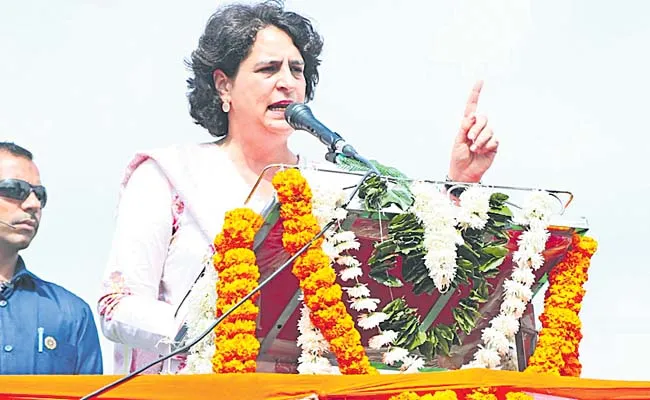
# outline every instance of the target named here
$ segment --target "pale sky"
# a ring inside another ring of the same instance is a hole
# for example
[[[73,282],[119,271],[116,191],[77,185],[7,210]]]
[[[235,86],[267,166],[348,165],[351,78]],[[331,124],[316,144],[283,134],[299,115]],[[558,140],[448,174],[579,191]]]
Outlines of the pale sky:
[[[650,356],[650,302],[645,294],[650,277],[647,249],[649,215],[646,198],[649,194],[647,120],[650,62],[647,56],[650,3],[642,1],[549,0],[363,1],[323,1],[287,0],[288,7],[311,17],[325,40],[321,77],[311,108],[318,117],[354,145],[362,154],[399,168],[411,176],[444,180],[451,146],[469,91],[477,77],[486,80],[478,111],[487,114],[501,144],[497,160],[484,179],[485,183],[569,190],[577,197],[566,213],[568,217],[585,216],[600,247],[593,260],[582,311],[584,337],[580,349],[584,378],[650,380],[646,361]],[[109,0],[84,0],[0,2],[0,139],[15,141],[33,152],[50,196],[38,237],[24,255],[30,269],[82,296],[94,310],[111,238],[119,183],[129,158],[140,149],[211,140],[207,132],[193,124],[187,111],[184,58],[189,56],[217,2],[205,0],[178,2]],[[292,147],[303,154],[320,159],[325,151],[317,140],[300,131],[292,138]],[[112,344],[102,339],[106,370],[112,371]]]

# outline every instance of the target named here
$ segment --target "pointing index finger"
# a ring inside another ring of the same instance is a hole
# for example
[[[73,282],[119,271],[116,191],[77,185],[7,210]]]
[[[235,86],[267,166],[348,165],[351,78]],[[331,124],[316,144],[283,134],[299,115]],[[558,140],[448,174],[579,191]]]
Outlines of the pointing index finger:
[[[483,85],[483,81],[479,79],[475,84],[471,92],[467,101],[464,113],[464,117],[468,117],[476,112],[479,96]]]

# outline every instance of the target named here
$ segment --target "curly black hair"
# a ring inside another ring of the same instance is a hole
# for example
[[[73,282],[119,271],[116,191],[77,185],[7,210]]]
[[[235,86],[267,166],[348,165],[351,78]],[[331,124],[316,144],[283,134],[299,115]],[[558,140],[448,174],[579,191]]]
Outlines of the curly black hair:
[[[306,83],[306,101],[312,100],[319,78],[318,69],[323,43],[321,36],[316,32],[308,19],[294,12],[285,11],[282,1],[266,1],[258,4],[230,4],[219,9],[209,18],[205,30],[199,40],[198,48],[191,53],[191,60],[186,63],[194,75],[187,80],[189,91],[188,96],[191,116],[197,124],[207,129],[212,136],[221,137],[228,134],[228,115],[222,111],[222,101],[216,90],[213,75],[214,70],[220,69],[230,78],[235,77],[241,63],[249,54],[259,31],[269,26],[275,26],[288,34],[304,59],[304,75]]]

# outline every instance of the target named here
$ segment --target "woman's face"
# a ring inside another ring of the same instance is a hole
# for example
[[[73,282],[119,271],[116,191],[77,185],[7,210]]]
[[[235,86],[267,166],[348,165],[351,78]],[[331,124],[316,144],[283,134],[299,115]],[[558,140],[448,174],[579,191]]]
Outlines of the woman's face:
[[[233,80],[229,80],[229,94],[227,98],[230,102],[229,123],[231,130],[237,124],[242,127],[261,127],[274,134],[289,135],[293,130],[284,119],[284,112],[287,105],[293,102],[304,102],[306,86],[303,70],[304,62],[300,53],[293,43],[291,38],[283,31],[273,26],[269,26],[258,32],[253,46],[249,55],[241,63],[237,74]]]

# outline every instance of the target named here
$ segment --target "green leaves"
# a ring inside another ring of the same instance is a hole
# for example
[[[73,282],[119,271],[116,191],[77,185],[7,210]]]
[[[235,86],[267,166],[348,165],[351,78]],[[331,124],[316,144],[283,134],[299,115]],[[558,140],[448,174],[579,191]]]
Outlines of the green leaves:
[[[374,211],[380,210],[394,204],[404,211],[413,204],[413,196],[409,188],[409,184],[406,175],[395,168],[383,165],[375,160],[369,161],[380,173],[381,177],[374,175],[367,178],[360,187],[359,194],[359,198],[364,200],[364,205],[367,210]],[[337,159],[337,164],[344,169],[351,171],[361,171],[366,172],[370,169],[361,162],[340,155]],[[394,178],[389,181],[387,178]]]
[[[458,306],[452,310],[452,311],[457,327],[461,329],[465,334],[469,334],[474,329],[476,321],[480,316],[478,309],[478,302],[470,298],[460,299]]]
[[[412,350],[421,345],[426,339],[426,335],[419,330],[420,320],[415,309],[409,308],[407,302],[402,298],[398,298],[386,305],[382,311],[388,315],[388,319],[380,324],[381,330],[393,330],[399,334],[393,343],[397,346]]]
[[[456,275],[449,290],[462,290],[461,286],[470,286],[469,294],[460,300],[452,310],[453,320],[452,324],[437,324],[426,330],[422,329],[420,319],[416,309],[410,308],[403,298],[396,299],[382,309],[389,317],[379,325],[382,330],[393,330],[399,334],[393,344],[411,350],[417,349],[427,360],[439,355],[449,355],[454,346],[461,344],[460,334],[470,335],[480,317],[480,306],[488,300],[490,289],[487,279],[496,276],[508,253],[507,245],[509,238],[506,230],[512,226],[512,213],[506,204],[508,196],[501,193],[493,193],[489,200],[488,220],[483,230],[465,229],[460,230],[464,243],[456,247]],[[393,216],[389,223],[387,237],[384,241],[376,243],[372,254],[368,261],[371,278],[387,287],[399,287],[409,283],[414,294],[433,293],[436,289],[425,263],[426,249],[424,243],[425,228],[422,223],[413,213],[406,212]],[[359,195],[368,211],[378,211],[393,204],[405,211],[413,202],[413,196],[405,183],[388,181],[376,176],[368,178],[360,190]],[[380,171],[394,177],[404,177],[400,172],[376,163]],[[391,273],[401,259],[401,280]]]

